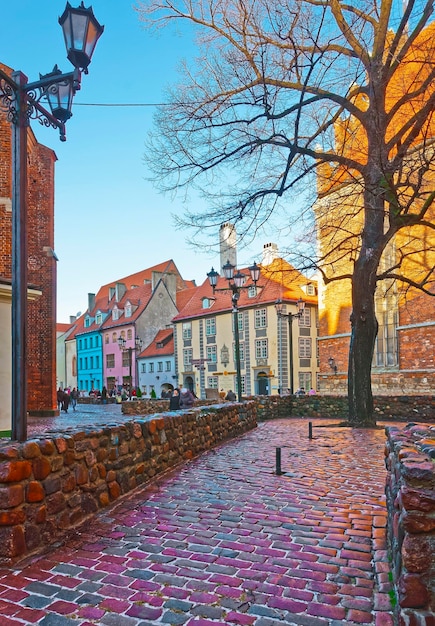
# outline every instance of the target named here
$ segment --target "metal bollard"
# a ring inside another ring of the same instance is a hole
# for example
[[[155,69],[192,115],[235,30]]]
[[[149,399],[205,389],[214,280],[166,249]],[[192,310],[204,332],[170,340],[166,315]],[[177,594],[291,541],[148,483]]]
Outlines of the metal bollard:
[[[313,422],[309,422],[309,439],[312,439],[313,438],[312,423]]]
[[[282,475],[281,464],[281,448],[276,448],[276,475]]]

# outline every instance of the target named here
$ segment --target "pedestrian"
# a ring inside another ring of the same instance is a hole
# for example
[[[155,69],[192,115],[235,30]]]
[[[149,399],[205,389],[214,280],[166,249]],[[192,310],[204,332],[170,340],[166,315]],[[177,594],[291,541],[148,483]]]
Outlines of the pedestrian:
[[[68,409],[70,401],[70,396],[65,390],[63,393],[62,406],[62,410],[66,413],[68,413]]]
[[[184,409],[192,407],[195,401],[195,398],[192,392],[188,389],[184,387],[184,388],[181,389],[180,396],[180,409]]]
[[[226,395],[225,398],[227,401],[231,401],[232,402],[236,401],[236,394],[230,389]]]
[[[171,411],[175,411],[180,409],[180,396],[178,388],[175,388],[172,393],[169,400],[169,410]]]
[[[79,395],[79,393],[75,386],[71,392],[70,399],[71,397],[71,405],[73,409],[74,413],[76,410],[77,402]]]
[[[316,392],[314,388],[311,388],[308,393],[308,395],[313,396],[311,395],[316,395]]]
[[[101,396],[101,401],[104,405],[105,404],[107,403],[107,388],[104,386],[103,385]]]
[[[59,387],[57,391],[57,401],[59,412],[62,408],[63,398],[64,393],[61,387]]]

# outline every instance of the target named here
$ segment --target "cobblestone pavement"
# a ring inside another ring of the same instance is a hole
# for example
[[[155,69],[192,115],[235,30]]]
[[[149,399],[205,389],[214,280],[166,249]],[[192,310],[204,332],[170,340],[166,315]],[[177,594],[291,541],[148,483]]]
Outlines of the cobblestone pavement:
[[[385,538],[386,515],[384,493],[385,473],[383,452],[385,436],[383,429],[364,430],[334,427],[322,420],[313,420],[313,439],[309,440],[307,420],[285,419],[261,423],[254,431],[214,449],[142,487],[99,514],[61,546],[10,569],[0,570],[0,626],[40,624],[44,626],[149,626],[159,624],[195,626],[277,626],[282,624],[308,626],[343,626],[367,624],[385,626],[393,624],[389,594],[390,588]],[[275,447],[282,447],[282,476],[275,475]]]

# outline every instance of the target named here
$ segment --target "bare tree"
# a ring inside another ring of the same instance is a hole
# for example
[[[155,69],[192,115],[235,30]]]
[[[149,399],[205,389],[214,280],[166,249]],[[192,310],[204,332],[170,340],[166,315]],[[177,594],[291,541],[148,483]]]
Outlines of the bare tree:
[[[183,21],[196,28],[199,55],[191,69],[185,64],[181,82],[168,93],[168,103],[156,115],[156,130],[150,140],[148,156],[162,190],[196,186],[207,197],[207,208],[202,215],[188,214],[185,219],[194,225],[243,220],[248,231],[267,221],[274,212],[290,205],[296,193],[318,185],[321,200],[316,203],[317,227],[327,236],[319,258],[311,258],[326,282],[347,278],[352,284],[351,338],[348,371],[349,417],[351,424],[370,425],[374,423],[371,384],[371,366],[378,325],[375,313],[375,292],[379,280],[395,280],[434,296],[434,263],[420,263],[421,252],[434,249],[434,130],[435,28],[432,20],[433,0],[394,2],[390,0],[352,0],[347,3],[334,0],[149,0],[140,4],[139,13],[148,26],[157,27]],[[398,253],[385,256],[400,231],[407,233]]]

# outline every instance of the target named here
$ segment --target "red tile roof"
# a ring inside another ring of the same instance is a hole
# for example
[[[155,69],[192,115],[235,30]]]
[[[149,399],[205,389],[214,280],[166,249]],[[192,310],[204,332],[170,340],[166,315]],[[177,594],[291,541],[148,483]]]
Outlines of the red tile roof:
[[[306,303],[317,304],[317,296],[310,296],[306,294],[302,287],[316,282],[308,279],[286,261],[278,257],[269,265],[261,267],[260,279],[257,283],[257,295],[249,298],[247,289],[241,289],[238,309],[274,303],[277,299],[281,299],[284,303],[296,302],[301,297]],[[173,322],[191,318],[195,318],[227,312],[232,308],[230,290],[213,292],[207,278],[194,292],[191,298],[177,316],[173,318]],[[219,277],[216,289],[224,289],[228,287],[228,283],[225,278]],[[253,285],[248,268],[244,268],[240,270],[248,277],[244,286]],[[203,308],[203,301],[206,297],[213,302],[210,308]]]
[[[173,329],[163,329],[158,332],[151,343],[139,354],[139,357],[170,356],[174,354],[174,348]]]

